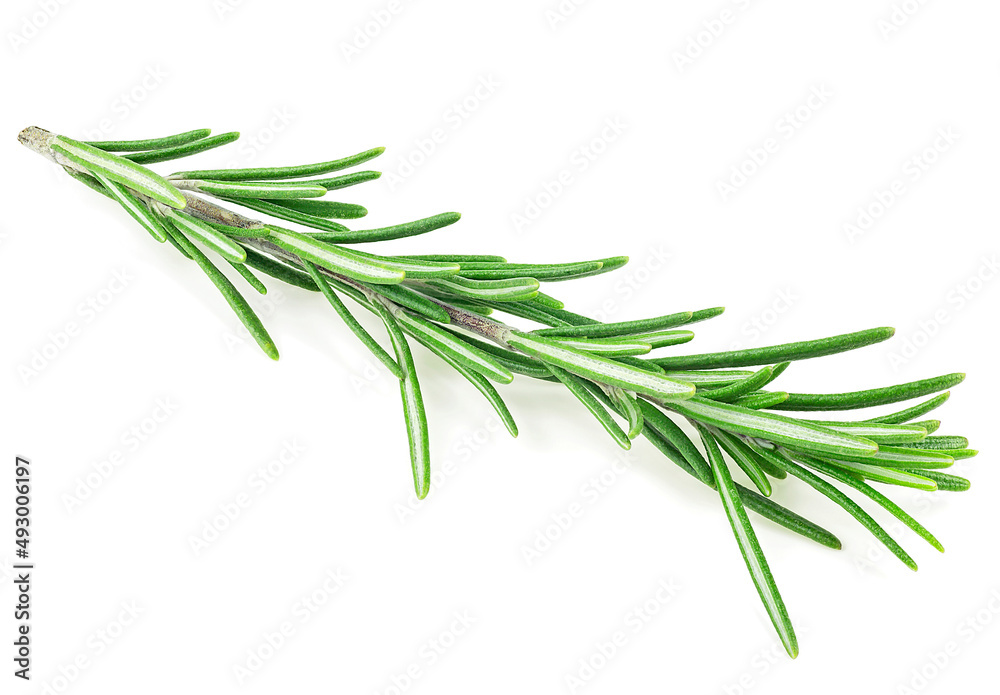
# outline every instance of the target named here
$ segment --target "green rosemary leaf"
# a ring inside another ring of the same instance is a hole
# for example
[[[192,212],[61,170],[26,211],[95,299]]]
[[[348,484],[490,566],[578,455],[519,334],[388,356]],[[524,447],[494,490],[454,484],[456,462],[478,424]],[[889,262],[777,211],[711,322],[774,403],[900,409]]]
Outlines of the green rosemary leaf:
[[[758,391],[758,392],[739,397],[733,401],[733,405],[738,405],[753,410],[769,409],[782,402],[787,399],[789,394],[785,392],[774,392]]]
[[[630,356],[620,356],[615,358],[617,361],[627,365],[635,367],[641,370],[664,376],[666,375],[665,371],[656,365],[638,357]]]
[[[667,376],[694,384],[699,388],[712,388],[724,386],[734,383],[753,375],[754,372],[746,370],[709,370],[701,371],[693,370],[691,371],[666,371]]]
[[[629,439],[635,439],[641,432],[644,425],[644,419],[635,396],[630,394],[623,389],[616,387],[610,387],[608,390],[608,395],[615,404],[619,412],[628,421],[628,435]]]
[[[915,519],[887,497],[866,483],[828,463],[813,457],[802,457],[800,461],[811,468],[858,490],[881,506],[940,552],[944,552],[944,547],[934,535]]]
[[[124,186],[95,171],[94,178],[118,201],[128,214],[150,233],[153,238],[162,243],[167,240],[167,233],[155,215],[143,202],[138,199]]]
[[[906,448],[948,450],[949,449],[966,449],[969,445],[969,440],[961,436],[928,436],[921,440],[908,443],[901,444],[899,445]]]
[[[900,424],[917,418],[935,409],[947,401],[951,392],[943,392],[924,402],[895,413],[870,419],[869,422],[881,422],[889,424]]]
[[[457,276],[429,281],[430,285],[447,291],[458,296],[481,300],[489,300],[495,302],[517,302],[534,297],[538,293],[539,284],[537,280],[525,277],[506,280],[472,280]]]
[[[828,458],[865,464],[878,465],[898,469],[933,468],[945,468],[951,466],[954,462],[954,458],[946,453],[941,453],[934,451],[903,448],[884,445],[880,445],[878,451],[873,454],[859,456],[848,453],[842,453],[828,456],[823,458]]]
[[[222,197],[222,199],[277,218],[298,223],[309,227],[326,231],[347,231],[346,227],[336,222],[306,214],[269,201],[245,198]],[[315,234],[311,237],[318,239],[321,235]]]
[[[551,309],[559,310],[564,308],[564,304],[562,301],[555,298],[540,291],[539,290],[530,301]]]
[[[467,367],[463,362],[456,359],[450,351],[442,349],[436,342],[424,339],[420,334],[411,333],[415,338],[462,375],[478,389],[492,406],[511,435],[516,438],[518,434],[518,429],[511,413],[495,388],[482,374]]]
[[[269,226],[270,240],[279,247],[323,268],[359,281],[380,284],[397,283],[402,281],[405,275],[403,271],[381,265],[335,246],[316,241],[305,235],[275,226]]]
[[[582,377],[620,387],[646,395],[669,400],[688,398],[694,394],[695,387],[690,384],[669,379],[656,374],[636,369],[593,354],[570,348],[560,344],[556,341],[515,331],[507,338],[507,342],[514,348]]]
[[[169,232],[173,227],[168,221],[164,223],[164,227],[167,232],[167,241],[186,258],[190,260],[194,260],[187,250],[179,244],[174,235]]]
[[[742,505],[741,496],[732,479],[716,440],[704,427],[699,427],[707,457],[718,485],[719,494],[745,562],[765,608],[789,656],[795,658],[798,653],[797,639],[786,609],[758,540]]]
[[[336,190],[378,179],[382,176],[380,171],[361,171],[324,179],[310,179],[309,182],[315,185],[321,185],[328,190]]]
[[[498,383],[509,383],[514,380],[511,371],[494,360],[489,355],[458,339],[442,328],[417,316],[400,311],[394,312],[394,316],[403,329],[419,338],[423,342],[432,342],[441,350],[449,352],[452,357],[470,369]]]
[[[558,327],[536,330],[532,334],[552,337],[575,337],[598,338],[639,334],[647,334],[678,326],[688,322],[692,316],[692,312],[682,312],[648,319],[608,323],[599,323]]]
[[[652,348],[648,343],[625,339],[597,339],[575,338],[553,338],[553,340],[564,346],[591,353],[596,353],[608,357],[643,355],[649,353]]]
[[[817,524],[806,519],[770,499],[763,496],[752,490],[737,484],[741,499],[746,508],[784,527],[824,546],[837,550],[842,549],[842,543],[836,536]]]
[[[501,279],[531,277],[541,281],[555,281],[574,278],[581,273],[600,269],[603,264],[599,261],[584,261],[549,264],[535,264],[472,262],[463,264],[462,276],[474,279]]]
[[[219,181],[249,181],[269,179],[283,179],[298,178],[329,173],[358,165],[382,154],[385,148],[379,147],[346,158],[313,164],[295,166],[256,168],[201,170],[196,170],[174,173],[171,178],[200,179],[211,179]]]
[[[966,377],[962,372],[892,386],[835,394],[804,394],[794,393],[776,409],[802,411],[833,410],[845,410],[869,407],[902,401],[949,389],[960,383]]]
[[[84,142],[89,146],[106,151],[115,152],[131,152],[147,150],[155,150],[182,145],[207,137],[211,134],[211,129],[197,129],[174,135],[159,138],[140,140],[94,141]]]
[[[925,439],[927,433],[924,428],[913,425],[894,425],[879,423],[851,422],[821,421],[809,420],[815,424],[819,424],[834,430],[866,438],[880,445],[886,444],[895,445],[916,442]]]
[[[183,184],[201,192],[215,196],[229,199],[236,198],[264,199],[273,204],[276,199],[289,199],[319,197],[325,195],[327,191],[324,187],[297,182],[231,182],[208,180],[184,180]]]
[[[711,487],[715,487],[715,481],[709,464],[691,440],[671,418],[652,404],[643,400],[637,401],[644,419],[645,426],[651,429],[670,444],[680,453],[691,468],[695,476]]]
[[[865,511],[850,498],[835,487],[798,464],[783,456],[751,444],[758,453],[786,472],[802,480],[822,494],[834,501],[863,525],[898,558],[908,567],[913,570],[917,570],[917,564],[895,540]]]
[[[828,461],[832,464],[849,472],[859,475],[865,479],[892,485],[917,489],[927,491],[933,491],[937,489],[936,482],[916,474],[892,468],[840,460],[831,456]]]
[[[253,274],[251,270],[244,265],[244,263],[237,263],[227,259],[227,261],[234,269],[238,273],[246,280],[248,284],[260,294],[265,296],[267,293],[267,287]]]
[[[631,339],[650,344],[652,349],[671,346],[689,342],[696,336],[693,332],[686,330],[672,330],[653,333],[641,333],[628,336]],[[654,364],[657,368],[662,370],[663,369]]]
[[[397,271],[404,272],[407,280],[443,278],[449,278],[455,275],[460,269],[460,265],[456,263],[451,263],[428,261],[422,261],[402,259],[368,253],[355,249],[346,249],[338,247],[342,253],[358,258],[365,259],[371,262]]]
[[[373,302],[372,305],[383,321],[389,334],[396,356],[396,360],[403,372],[403,377],[400,381],[400,390],[404,408],[404,417],[407,429],[411,462],[415,491],[418,499],[423,499],[429,493],[431,472],[430,465],[429,438],[425,409],[412,355],[402,330],[389,310],[379,302]]]
[[[92,175],[87,173],[79,172],[65,165],[62,169],[73,178],[89,187],[93,190],[112,200],[116,200],[112,194]]]
[[[446,324],[450,322],[450,316],[443,308],[431,301],[426,297],[402,285],[381,285],[372,289],[390,300],[428,318],[438,322]]]
[[[725,402],[731,402],[742,396],[757,390],[770,380],[773,371],[772,367],[765,367],[750,376],[738,382],[720,388],[702,391],[698,395],[707,399]]]
[[[915,470],[914,472],[934,481],[937,485],[937,491],[958,492],[969,490],[971,486],[971,482],[963,477],[945,473],[935,470]]]
[[[321,291],[319,287],[313,282],[308,274],[284,263],[280,262],[253,249],[244,247],[247,257],[245,264],[270,276],[292,285],[311,291]]]
[[[208,224],[214,229],[231,238],[244,239],[256,239],[265,238],[270,235],[270,231],[264,226],[244,227],[225,224],[209,220],[201,220]]]
[[[246,253],[242,246],[214,229],[211,225],[183,212],[164,206],[156,211],[167,218],[187,235],[193,236],[222,257],[231,262],[242,263],[246,261]]]
[[[711,319],[720,315],[725,311],[725,307],[714,307],[692,312],[692,317],[682,325],[687,325]],[[760,365],[764,363],[756,363]]]
[[[665,357],[656,361],[667,370],[684,369],[697,369],[752,366],[820,357],[860,348],[886,340],[894,334],[894,328],[876,328],[863,331],[810,341],[796,342],[774,346],[713,353]]]
[[[422,255],[410,255],[394,256],[394,258],[414,260],[422,260],[446,262],[458,263],[479,262],[487,261],[492,262],[506,262],[504,258],[500,256],[491,255],[469,254],[426,254]]]
[[[936,431],[941,427],[941,420],[924,420],[922,421],[913,422],[909,424],[923,428],[927,433],[929,435]]]
[[[239,132],[230,132],[204,138],[177,146],[145,152],[138,152],[125,155],[126,158],[138,164],[151,164],[185,157],[228,144],[239,139]]]
[[[752,410],[732,404],[715,402],[696,397],[686,401],[667,404],[669,408],[688,418],[737,434],[760,438],[810,451],[829,454],[850,453],[863,456],[872,455],[878,450],[878,446],[869,440],[840,433],[818,425],[775,414]]]
[[[369,211],[361,205],[332,201],[301,198],[278,198],[264,201],[295,210],[302,213],[326,219],[355,219],[365,217]]]
[[[950,456],[956,461],[974,457],[978,455],[979,451],[974,449],[948,449],[934,450],[928,449],[922,451],[936,453]]]
[[[505,349],[493,344],[445,326],[443,328],[457,338],[488,354],[513,372],[534,378],[545,379],[553,378],[548,368],[541,362],[524,354]]]
[[[414,236],[430,232],[453,224],[459,220],[461,216],[458,212],[447,212],[406,223],[386,227],[363,230],[352,230],[333,231],[314,235],[318,239],[338,243],[356,243],[384,241]]]
[[[722,430],[710,428],[711,433],[722,447],[744,472],[764,497],[769,497],[772,492],[772,487],[766,474],[759,463],[759,459],[753,451],[738,438]]]
[[[579,401],[585,405],[617,443],[622,448],[627,450],[631,448],[631,442],[628,436],[617,424],[609,412],[582,382],[580,378],[555,365],[549,364],[548,367],[551,372]]]
[[[257,315],[228,278],[218,270],[201,250],[185,237],[181,230],[175,226],[175,218],[165,218],[169,221],[166,227],[168,233],[183,251],[198,264],[224,297],[253,338],[265,353],[275,361],[280,357],[275,345]]]
[[[50,148],[58,154],[93,173],[99,173],[109,179],[171,207],[181,209],[187,204],[183,194],[175,186],[159,175],[122,157],[95,148],[63,136],[54,136]]]
[[[321,274],[316,266],[308,261],[304,261],[304,265],[310,277],[343,321],[355,335],[371,352],[395,377],[402,379],[405,375],[399,365],[356,319],[343,302],[336,294],[325,277]]]
[[[771,383],[779,377],[792,363],[788,361],[786,361],[773,365],[770,378],[759,388],[762,388]]]

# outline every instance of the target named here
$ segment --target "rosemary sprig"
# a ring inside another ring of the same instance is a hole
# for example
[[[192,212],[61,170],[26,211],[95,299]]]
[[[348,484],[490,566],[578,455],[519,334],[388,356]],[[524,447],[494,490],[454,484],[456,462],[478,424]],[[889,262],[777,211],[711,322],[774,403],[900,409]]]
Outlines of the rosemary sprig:
[[[788,654],[799,652],[794,629],[747,513],[747,509],[824,546],[840,549],[840,541],[830,532],[769,499],[775,479],[798,478],[846,510],[911,569],[917,564],[884,528],[832,482],[862,493],[939,550],[944,547],[928,530],[869,483],[947,491],[968,490],[969,480],[942,472],[957,460],[977,454],[960,435],[929,435],[940,426],[939,420],[914,421],[943,404],[964,375],[954,374],[902,384],[837,394],[810,394],[765,390],[791,363],[864,347],[891,338],[894,329],[878,328],[797,343],[722,352],[649,357],[653,351],[690,341],[695,334],[681,327],[719,315],[722,308],[687,311],[645,319],[605,323],[566,310],[560,300],[540,291],[540,283],[572,280],[615,270],[628,260],[624,257],[542,264],[510,263],[502,256],[475,254],[380,255],[344,246],[421,235],[455,223],[460,215],[447,213],[389,227],[353,230],[335,220],[364,218],[368,210],[355,204],[319,200],[328,192],[379,178],[378,172],[365,171],[311,179],[370,161],[384,151],[377,147],[349,157],[312,164],[263,168],[190,170],[162,176],[141,165],[184,157],[236,140],[236,132],[213,136],[206,128],[148,140],[81,142],[31,126],[18,135],[22,144],[63,167],[69,175],[117,202],[158,242],[168,242],[205,272],[267,355],[278,358],[274,342],[231,280],[212,263],[209,253],[226,260],[254,291],[267,292],[254,270],[291,285],[322,293],[332,308],[400,383],[415,492],[422,499],[430,489],[428,422],[407,335],[454,368],[486,398],[514,437],[518,428],[493,383],[510,383],[516,374],[564,385],[623,449],[641,434],[667,459],[717,491],[754,584]],[[930,399],[895,413],[856,420],[821,420],[793,417],[773,411],[842,411],[900,402],[930,395]],[[392,355],[354,318],[340,294],[381,318],[392,347]],[[315,231],[299,232],[228,209],[228,203]],[[497,312],[539,323],[534,329],[517,328],[493,317]],[[742,470],[757,491],[733,482],[730,460]],[[700,435],[701,450],[677,423],[686,419]]]

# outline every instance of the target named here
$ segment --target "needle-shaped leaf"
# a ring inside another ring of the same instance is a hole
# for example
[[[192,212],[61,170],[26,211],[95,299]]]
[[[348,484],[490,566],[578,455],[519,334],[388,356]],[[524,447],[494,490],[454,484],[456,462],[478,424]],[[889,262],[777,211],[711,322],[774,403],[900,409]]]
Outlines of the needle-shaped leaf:
[[[411,464],[415,491],[418,499],[423,499],[429,492],[431,475],[428,426],[421,392],[412,355],[402,330],[389,310],[380,302],[376,301],[371,304],[383,321],[389,334],[396,356],[396,361],[403,373],[403,377],[400,381],[400,390],[404,408],[404,415],[408,436]]]
[[[894,328],[876,328],[863,331],[815,340],[790,343],[775,346],[693,355],[685,355],[660,358],[656,361],[665,369],[672,370],[682,369],[686,370],[761,365],[812,358],[834,354],[863,347],[886,340],[894,334]]]
[[[286,283],[295,286],[311,291],[317,292],[321,289],[315,284],[308,274],[286,264],[260,253],[253,249],[244,247],[247,257],[245,264],[251,267]]]
[[[649,344],[652,349],[656,349],[690,342],[696,336],[693,332],[686,330],[672,330],[652,333],[643,333],[627,336],[628,338]],[[651,365],[662,371],[662,368],[657,365]]]
[[[280,198],[267,201],[294,210],[317,217],[329,219],[357,219],[368,215],[368,210],[363,206],[356,204],[306,198]]]
[[[733,401],[733,405],[737,405],[752,410],[759,410],[772,408],[776,405],[781,403],[788,398],[788,393],[784,392],[775,392],[759,391],[754,393],[739,397]]]
[[[928,436],[921,440],[899,445],[905,448],[946,450],[949,449],[963,449],[969,447],[969,440],[963,436]]]
[[[910,424],[923,428],[927,433],[929,435],[936,431],[941,427],[941,420],[923,420],[921,421],[911,422]]]
[[[564,302],[542,292],[538,291],[530,301],[534,303],[542,305],[547,308],[559,310],[564,308]]]
[[[600,269],[603,264],[599,261],[584,261],[567,263],[547,264],[471,262],[463,265],[462,275],[469,278],[480,279],[502,279],[526,277],[532,277],[541,281],[556,281],[562,279],[570,279],[580,273]]]
[[[168,233],[186,255],[194,260],[215,285],[251,335],[264,352],[276,361],[279,356],[276,346],[256,314],[229,279],[216,268],[202,251],[183,235],[181,230],[175,226],[173,218],[168,218],[168,223],[165,227]]]
[[[745,562],[762,602],[787,653],[794,659],[798,653],[797,639],[786,609],[758,540],[743,507],[740,494],[733,481],[717,443],[711,433],[703,427],[699,427],[704,447],[716,481],[721,500]]]
[[[269,226],[270,234],[269,240],[279,247],[319,266],[359,281],[380,284],[401,282],[406,275],[403,271],[384,266],[333,245],[318,242],[303,234],[275,226]]]
[[[549,364],[548,367],[551,372],[599,421],[604,429],[608,432],[621,448],[628,450],[631,446],[631,442],[628,436],[618,425],[608,411],[595,396],[582,382],[580,378],[555,365]]]
[[[161,176],[129,160],[63,136],[54,136],[51,143],[51,150],[92,173],[99,173],[105,177],[135,191],[171,207],[181,209],[187,205],[186,200],[181,191]]]
[[[908,422],[924,415],[940,406],[946,402],[950,396],[950,392],[943,392],[919,404],[894,413],[869,419],[868,422],[880,422],[890,424],[898,424]]]
[[[404,330],[418,337],[423,342],[434,343],[439,349],[449,352],[452,357],[470,369],[498,383],[509,383],[514,380],[511,371],[483,352],[463,341],[456,338],[450,333],[437,325],[399,309],[393,315]]]
[[[403,371],[397,363],[356,319],[343,302],[336,294],[325,277],[321,274],[316,266],[308,261],[304,261],[304,265],[310,277],[340,317],[355,335],[390,372],[401,380],[404,376]]]
[[[590,339],[586,338],[552,338],[560,344],[572,348],[609,357],[649,354],[652,348],[650,344],[625,338]]]
[[[897,445],[907,443],[918,442],[926,438],[927,431],[922,427],[914,425],[900,425],[877,423],[824,421],[808,420],[834,430],[866,438],[879,444]]]
[[[788,473],[802,480],[819,492],[836,503],[855,518],[908,567],[913,570],[917,570],[917,564],[907,552],[866,512],[849,497],[832,485],[783,455],[768,450],[751,443],[757,453]]]
[[[310,183],[317,185],[321,185],[328,190],[336,190],[378,179],[382,176],[380,171],[361,171],[323,179],[309,179]]]
[[[185,180],[177,183],[181,186],[219,197],[236,198],[267,199],[267,203],[279,199],[290,199],[319,197],[325,195],[327,191],[321,186],[317,186],[302,182],[232,182],[208,180]]]
[[[431,285],[456,295],[473,299],[486,300],[497,302],[518,302],[531,298],[537,294],[539,287],[538,281],[532,278],[523,277],[505,280],[472,280],[458,276],[430,281]]]
[[[339,247],[342,253],[358,258],[365,259],[385,267],[404,272],[407,280],[419,279],[444,278],[452,276],[460,270],[460,264],[453,263],[404,259],[393,257],[378,255],[360,251],[356,249],[346,249]]]
[[[416,292],[405,286],[400,285],[379,285],[375,291],[396,303],[435,321],[446,324],[450,322],[450,315],[440,306],[421,294]]]
[[[965,478],[935,470],[916,470],[914,472],[934,481],[937,485],[938,491],[959,492],[968,490],[971,486],[971,482]]]
[[[869,407],[902,401],[949,389],[964,380],[965,374],[955,373],[938,377],[885,387],[833,394],[809,394],[791,393],[789,398],[780,405],[777,409],[801,411],[843,410]]]
[[[141,201],[137,198],[124,186],[95,171],[94,177],[122,206],[125,210],[159,242],[165,242],[168,234],[153,212]]]
[[[162,206],[156,210],[167,218],[187,235],[193,236],[214,251],[227,260],[236,263],[243,263],[246,259],[246,253],[244,248],[231,239],[214,229],[211,225],[181,211],[175,210],[166,206]]]
[[[887,468],[880,465],[873,465],[841,460],[831,457],[827,461],[842,469],[856,474],[867,480],[893,485],[928,491],[933,491],[937,489],[936,483],[929,479],[913,473],[892,468]]]
[[[222,197],[225,200],[262,213],[281,219],[298,223],[309,227],[326,231],[338,231],[348,229],[339,223],[326,219],[307,214],[269,201],[247,198]],[[312,234],[312,238],[322,241],[322,234]]]
[[[211,129],[199,129],[159,138],[139,140],[122,140],[88,141],[86,144],[101,150],[113,152],[130,152],[161,149],[186,144],[207,137],[211,134]]]
[[[715,486],[714,478],[709,464],[691,440],[672,419],[652,404],[643,400],[637,401],[644,419],[644,426],[649,428],[668,442],[680,453],[691,468],[696,477],[711,487]]]
[[[600,356],[567,347],[554,340],[514,331],[506,340],[512,347],[582,377],[620,387],[646,395],[672,401],[691,397],[696,389],[693,385],[669,379],[659,375],[631,367]]]
[[[692,316],[692,312],[681,312],[673,314],[647,319],[609,323],[598,323],[541,329],[532,332],[536,335],[552,337],[575,337],[598,338],[652,333],[681,325],[689,321]]]
[[[667,407],[690,419],[699,421],[730,432],[760,438],[810,451],[832,454],[849,453],[865,456],[874,454],[879,447],[869,440],[840,433],[821,426],[779,415],[747,409],[733,404],[720,403],[696,397],[685,401],[669,403]]]
[[[744,444],[740,439],[722,430],[710,428],[711,433],[722,447],[745,473],[763,495],[769,497],[772,491],[772,487],[766,474],[759,463],[759,459],[752,449]]]
[[[502,256],[472,254],[425,254],[421,255],[408,255],[394,256],[394,258],[402,259],[462,263],[481,261],[488,260],[498,262],[505,262]]]
[[[884,495],[869,485],[829,463],[813,457],[804,456],[799,459],[801,463],[842,483],[858,490],[881,506],[939,551],[944,553],[944,547],[933,534],[901,508]]]
[[[880,445],[878,451],[871,455],[864,455],[860,456],[847,453],[834,454],[829,457],[841,460],[901,469],[926,468],[945,468],[951,466],[954,461],[953,457],[947,454],[929,450],[920,450]]]
[[[279,167],[267,167],[224,169],[196,170],[174,173],[171,178],[202,179],[211,179],[221,181],[247,181],[271,179],[283,179],[298,178],[329,173],[358,165],[382,154],[384,148],[380,147],[371,149],[349,157],[313,164]]]
[[[672,370],[666,372],[666,376],[694,384],[701,390],[720,387],[735,383],[753,375],[754,372],[746,370],[700,370],[680,371]]]
[[[235,271],[243,277],[252,288],[256,290],[260,295],[267,295],[267,288],[252,272],[244,263],[236,263],[232,261],[228,261]]]
[[[737,484],[744,507],[760,515],[824,546],[837,550],[842,549],[842,544],[838,537],[817,524],[797,514],[768,498],[761,495],[755,491]]]
[[[459,220],[461,216],[458,212],[447,212],[406,223],[385,227],[350,231],[346,230],[338,231],[332,230],[327,233],[316,234],[315,237],[328,241],[338,243],[351,243],[374,242],[410,237],[430,232],[453,224]]]
[[[616,406],[618,410],[628,422],[628,435],[629,439],[635,439],[641,432],[644,425],[644,420],[642,413],[635,396],[620,388],[616,387],[609,387],[608,394]]]
[[[144,152],[138,152],[124,155],[129,159],[138,164],[148,164],[171,160],[193,155],[204,151],[222,146],[238,140],[239,132],[229,132],[196,140],[185,144]]]
[[[725,402],[731,402],[744,395],[757,390],[770,380],[773,371],[771,367],[765,367],[752,375],[738,382],[716,389],[706,390],[699,393],[699,397]]]

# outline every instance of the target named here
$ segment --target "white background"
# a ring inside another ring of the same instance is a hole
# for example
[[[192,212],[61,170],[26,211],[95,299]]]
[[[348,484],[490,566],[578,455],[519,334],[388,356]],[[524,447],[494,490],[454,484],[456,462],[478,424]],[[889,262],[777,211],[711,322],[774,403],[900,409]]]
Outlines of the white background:
[[[483,4],[453,1],[330,3],[9,0],[4,6],[0,275],[3,285],[2,453],[9,469],[15,453],[31,457],[34,469],[34,679],[26,685],[10,675],[14,592],[6,578],[0,591],[2,692],[398,692],[563,692],[834,693],[864,682],[862,693],[987,692],[1000,640],[1000,564],[996,551],[998,477],[991,452],[997,304],[998,5],[983,0],[947,3],[879,2],[569,2]],[[430,416],[438,482],[424,503],[414,502],[397,388],[318,296],[286,288],[255,300],[283,354],[276,364],[240,338],[237,321],[198,269],[151,239],[120,210],[18,145],[14,135],[29,124],[77,137],[150,137],[198,127],[243,131],[241,143],[198,156],[175,168],[301,163],[388,146],[374,166],[387,175],[339,197],[369,206],[368,227],[459,209],[463,221],[433,235],[386,244],[393,252],[499,252],[513,261],[556,261],[629,254],[633,262],[615,274],[549,288],[573,309],[618,320],[725,304],[727,314],[697,328],[694,352],[806,339],[882,325],[898,327],[894,340],[856,353],[794,364],[777,384],[790,391],[851,390],[962,370],[970,376],[940,411],[944,434],[966,434],[985,454],[960,466],[974,485],[965,495],[888,491],[935,531],[949,551],[943,556],[878,512],[922,567],[912,574],[839,508],[792,481],[777,485],[775,497],[835,531],[845,546],[835,553],[761,520],[756,526],[800,636],[801,657],[785,658],[748,577],[717,497],[639,441],[626,457],[570,395],[550,384],[518,381],[502,390],[522,429],[517,441],[498,431],[489,407],[465,381],[421,350],[417,357]],[[190,541],[242,493],[252,503],[200,554]],[[241,681],[235,670],[286,620],[293,631],[273,656]],[[11,470],[0,494],[0,557],[13,560]],[[575,503],[582,513],[530,564],[523,552]],[[567,682],[619,630],[625,641],[581,688]],[[123,458],[81,504],[67,505],[80,483],[116,453]],[[301,601],[339,571],[345,580],[304,623]],[[259,473],[289,445],[298,450],[261,490]],[[844,229],[874,204],[877,218],[853,236]],[[140,616],[122,627],[120,607],[133,601]],[[877,195],[895,184],[898,194],[879,214]],[[26,375],[36,351],[49,356],[37,374]],[[645,603],[658,611],[637,624],[634,610]],[[614,482],[598,494],[589,481],[603,474]],[[563,170],[571,183],[546,198]]]

